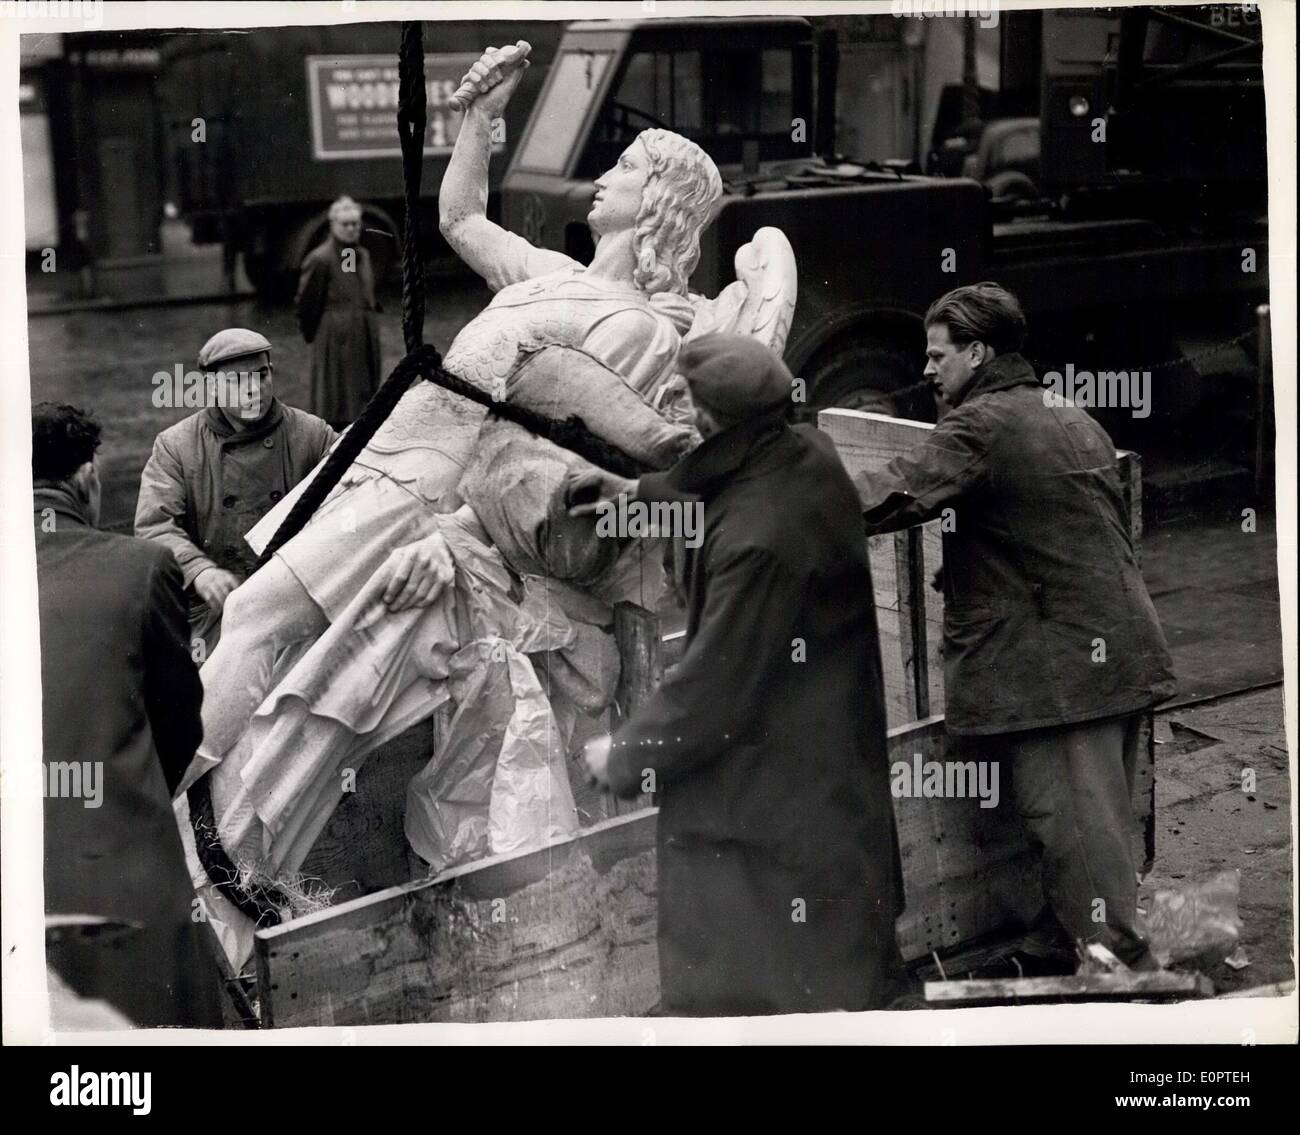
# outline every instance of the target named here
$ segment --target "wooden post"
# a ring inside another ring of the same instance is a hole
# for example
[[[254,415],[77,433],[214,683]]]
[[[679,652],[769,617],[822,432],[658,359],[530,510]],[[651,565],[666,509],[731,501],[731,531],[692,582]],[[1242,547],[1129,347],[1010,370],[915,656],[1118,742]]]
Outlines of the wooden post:
[[[1143,517],[1142,498],[1143,491],[1141,457],[1134,451],[1118,450],[1115,455],[1128,527],[1136,561],[1140,569],[1142,560]]]
[[[913,721],[930,717],[928,647],[926,620],[925,569],[921,526],[915,526],[895,533],[896,575],[900,636],[909,711]]]
[[[662,680],[663,672],[660,644],[661,633],[658,616],[645,608],[629,602],[619,602],[614,608],[614,634],[620,657],[621,668],[612,715],[613,728],[626,721],[647,701]],[[653,806],[653,796],[644,794],[629,802],[614,802],[614,814],[621,814]]]
[[[1258,375],[1256,412],[1255,489],[1257,499],[1262,497],[1265,491],[1267,456],[1267,441],[1272,403],[1272,370],[1270,305],[1262,303],[1256,310],[1258,322]]]

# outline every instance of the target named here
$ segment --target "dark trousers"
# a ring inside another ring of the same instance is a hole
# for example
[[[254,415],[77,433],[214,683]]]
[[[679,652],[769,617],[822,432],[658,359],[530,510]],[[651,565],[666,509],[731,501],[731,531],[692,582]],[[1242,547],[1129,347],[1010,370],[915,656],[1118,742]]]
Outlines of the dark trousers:
[[[1043,892],[1058,922],[1075,941],[1102,943],[1128,965],[1144,968],[1151,964],[1147,946],[1136,924],[1137,881],[1133,850],[1134,824],[1131,796],[1137,765],[1140,715],[1000,736],[993,746],[1010,771],[1014,803],[1034,843],[1041,848]]]
[[[764,849],[732,843],[699,842],[689,846],[661,839],[658,854],[658,901],[661,1013],[667,1016],[725,1016],[883,1008],[904,986],[896,939],[892,872],[873,877],[872,864],[826,864],[801,869],[779,862]],[[795,900],[802,909],[795,917]]]

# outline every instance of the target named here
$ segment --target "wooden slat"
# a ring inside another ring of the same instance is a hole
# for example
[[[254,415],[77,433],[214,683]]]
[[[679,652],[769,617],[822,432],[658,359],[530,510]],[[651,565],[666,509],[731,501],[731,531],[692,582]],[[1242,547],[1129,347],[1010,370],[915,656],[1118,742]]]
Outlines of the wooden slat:
[[[906,689],[910,716],[914,719],[923,719],[930,716],[929,669],[926,620],[925,571],[922,534],[917,527],[894,533],[898,605],[898,623]]]
[[[906,537],[916,552],[907,559],[922,568],[916,575],[900,574],[896,543],[899,534],[872,536],[868,543],[876,602],[888,723],[891,728],[930,714],[941,714],[944,706],[942,652],[943,594],[931,587],[931,576],[942,564],[942,540],[939,520],[909,530],[920,534]],[[881,469],[895,457],[912,450],[924,440],[934,425],[859,411],[834,409],[819,412],[818,427],[830,437],[850,477]],[[928,708],[923,710],[918,699],[917,677],[924,671]],[[923,640],[925,647],[923,658],[915,645]]]
[[[924,988],[926,1001],[951,1007],[1065,1001],[1114,1001],[1182,999],[1212,997],[1214,992],[1212,984],[1203,975],[1168,972],[1146,973],[1124,973],[1011,979],[926,982]]]
[[[906,907],[897,927],[900,950],[906,962],[944,951],[1010,924],[1027,925],[1043,905],[1037,856],[1028,843],[1011,801],[1008,769],[998,769],[999,804],[985,809],[977,799],[894,798],[894,805],[903,867]],[[889,732],[890,761],[910,764],[917,754],[923,763],[950,759],[942,718],[934,717]],[[965,748],[951,759],[966,761],[984,759],[978,750]]]
[[[1132,451],[1120,450],[1116,452],[1117,463],[1134,551],[1137,562],[1140,568],[1142,560],[1143,514],[1142,501],[1142,472],[1140,455]]]
[[[611,716],[611,733],[633,716],[649,699],[663,679],[660,621],[655,613],[632,603],[620,602],[614,608],[614,633],[620,657],[620,675]],[[624,814],[654,805],[652,796],[643,794],[631,801],[617,801],[614,806],[615,814]]]
[[[392,888],[258,933],[255,950],[264,1023],[275,1026],[528,1019],[646,1014],[658,1001],[654,852],[655,810],[606,822],[542,850],[496,857],[444,873],[433,880]]]

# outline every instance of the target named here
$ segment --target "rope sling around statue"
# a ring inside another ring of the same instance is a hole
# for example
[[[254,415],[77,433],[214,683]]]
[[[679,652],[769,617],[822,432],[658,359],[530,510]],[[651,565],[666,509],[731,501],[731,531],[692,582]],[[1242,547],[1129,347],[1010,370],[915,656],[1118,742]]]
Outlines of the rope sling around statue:
[[[493,413],[616,474],[635,478],[649,468],[590,431],[578,415],[559,421],[500,400],[443,368],[438,350],[423,342],[424,276],[420,253],[418,215],[426,118],[426,94],[422,26],[418,21],[402,23],[399,64],[398,128],[403,167],[405,223],[402,257],[402,322],[406,355],[367,403],[359,418],[347,431],[267,544],[253,571],[258,570],[304,527],[373,437],[418,376],[488,408]],[[231,861],[219,838],[209,776],[200,777],[188,790],[187,796],[197,855],[208,878],[224,898],[259,926],[276,925],[292,907],[290,898],[271,886],[246,879],[241,883],[241,869]]]

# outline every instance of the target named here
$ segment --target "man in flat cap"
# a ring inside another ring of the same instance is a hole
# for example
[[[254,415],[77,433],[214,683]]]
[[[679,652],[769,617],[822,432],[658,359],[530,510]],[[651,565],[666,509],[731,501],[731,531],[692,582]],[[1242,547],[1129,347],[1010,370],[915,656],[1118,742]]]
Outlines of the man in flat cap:
[[[750,338],[714,334],[687,345],[679,357],[704,442],[669,471],[628,481],[600,471],[578,474],[566,488],[576,516],[624,494],[638,500],[698,499],[703,501],[704,538],[688,561],[689,619],[685,656],[646,704],[614,736],[589,743],[586,760],[593,779],[622,796],[658,793],[658,908],[662,1011],[669,1015],[735,1015],[872,1008],[899,991],[895,921],[903,900],[889,783],[882,681],[869,564],[855,491],[830,442],[812,427],[785,424],[794,379],[778,357]]]
[[[322,419],[285,404],[274,397],[270,342],[258,332],[235,327],[216,333],[201,349],[197,362],[205,377],[209,405],[159,434],[142,475],[135,519],[135,534],[170,547],[180,567],[189,598],[192,638],[203,640],[202,660],[217,644],[224,601],[248,574],[257,558],[242,538],[252,526],[317,465],[337,436]]]

